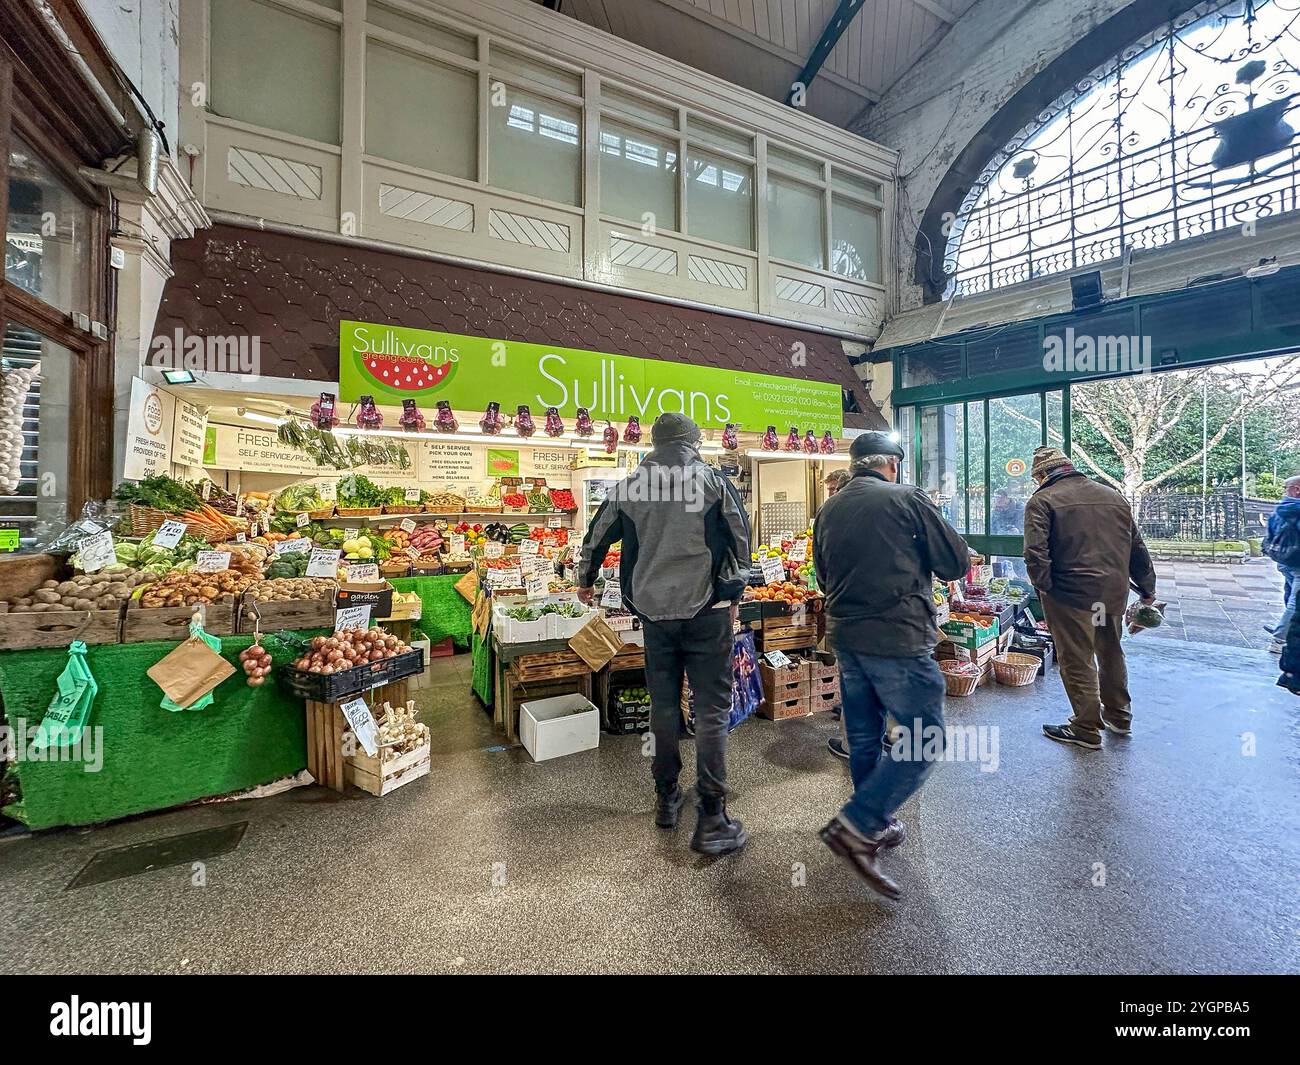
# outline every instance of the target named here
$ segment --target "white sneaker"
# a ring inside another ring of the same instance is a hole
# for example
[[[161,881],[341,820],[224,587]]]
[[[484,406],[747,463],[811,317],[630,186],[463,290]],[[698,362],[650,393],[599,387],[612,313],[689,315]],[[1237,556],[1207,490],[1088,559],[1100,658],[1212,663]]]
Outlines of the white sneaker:
[[[1274,639],[1270,645],[1269,650],[1272,654],[1281,655],[1286,645],[1281,641]]]

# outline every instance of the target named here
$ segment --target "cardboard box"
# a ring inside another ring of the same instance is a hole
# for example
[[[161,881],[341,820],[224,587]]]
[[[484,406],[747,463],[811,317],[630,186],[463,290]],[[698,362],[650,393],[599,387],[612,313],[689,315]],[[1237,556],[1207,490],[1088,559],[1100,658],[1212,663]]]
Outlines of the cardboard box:
[[[950,619],[940,627],[947,641],[966,648],[975,649],[995,640],[1000,633],[997,618],[987,618],[988,625],[977,625],[969,621]]]
[[[389,616],[392,611],[394,589],[387,581],[371,583],[361,583],[341,582],[336,593],[335,605],[336,609],[358,606],[370,606],[372,622]]]
[[[538,762],[598,747],[600,730],[599,713],[596,707],[582,695],[571,694],[525,702],[520,706],[519,732],[522,743],[534,760]]]

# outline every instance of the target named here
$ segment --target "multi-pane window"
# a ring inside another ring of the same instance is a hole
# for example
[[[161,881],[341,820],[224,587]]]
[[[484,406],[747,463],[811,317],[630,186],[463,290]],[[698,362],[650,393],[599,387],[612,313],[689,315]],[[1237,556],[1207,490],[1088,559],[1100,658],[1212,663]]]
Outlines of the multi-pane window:
[[[622,219],[672,230],[677,229],[677,176],[678,148],[677,141],[604,120],[600,134],[601,209],[604,213]]]
[[[580,109],[541,96],[501,85],[493,90],[501,96],[488,107],[489,185],[570,205],[580,205],[582,184],[582,118]]]

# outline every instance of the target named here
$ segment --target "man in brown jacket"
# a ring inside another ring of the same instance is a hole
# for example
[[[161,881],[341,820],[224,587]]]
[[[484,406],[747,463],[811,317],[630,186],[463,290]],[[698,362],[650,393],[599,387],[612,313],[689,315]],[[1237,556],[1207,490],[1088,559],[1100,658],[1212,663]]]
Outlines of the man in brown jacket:
[[[1130,582],[1147,604],[1155,600],[1155,570],[1128,503],[1121,494],[1084,476],[1057,448],[1041,447],[1034,451],[1031,473],[1039,485],[1025,507],[1024,557],[1029,576],[1038,591],[1056,646],[1062,678],[1074,714],[1066,725],[1044,725],[1044,733],[1053,740],[1099,750],[1102,727],[1120,736],[1131,732],[1131,715],[1126,666],[1121,638]]]

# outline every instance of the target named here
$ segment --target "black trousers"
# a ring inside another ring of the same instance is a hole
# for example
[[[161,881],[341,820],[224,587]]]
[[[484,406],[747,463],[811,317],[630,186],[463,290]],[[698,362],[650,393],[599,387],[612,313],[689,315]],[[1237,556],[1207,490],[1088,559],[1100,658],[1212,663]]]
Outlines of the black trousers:
[[[657,791],[671,791],[676,784],[682,765],[679,746],[684,724],[680,706],[683,675],[688,679],[694,696],[698,792],[705,812],[718,812],[726,792],[725,750],[732,695],[732,655],[733,639],[730,609],[708,609],[690,620],[644,621],[647,686],[651,696],[651,729],[654,739],[652,773]]]

